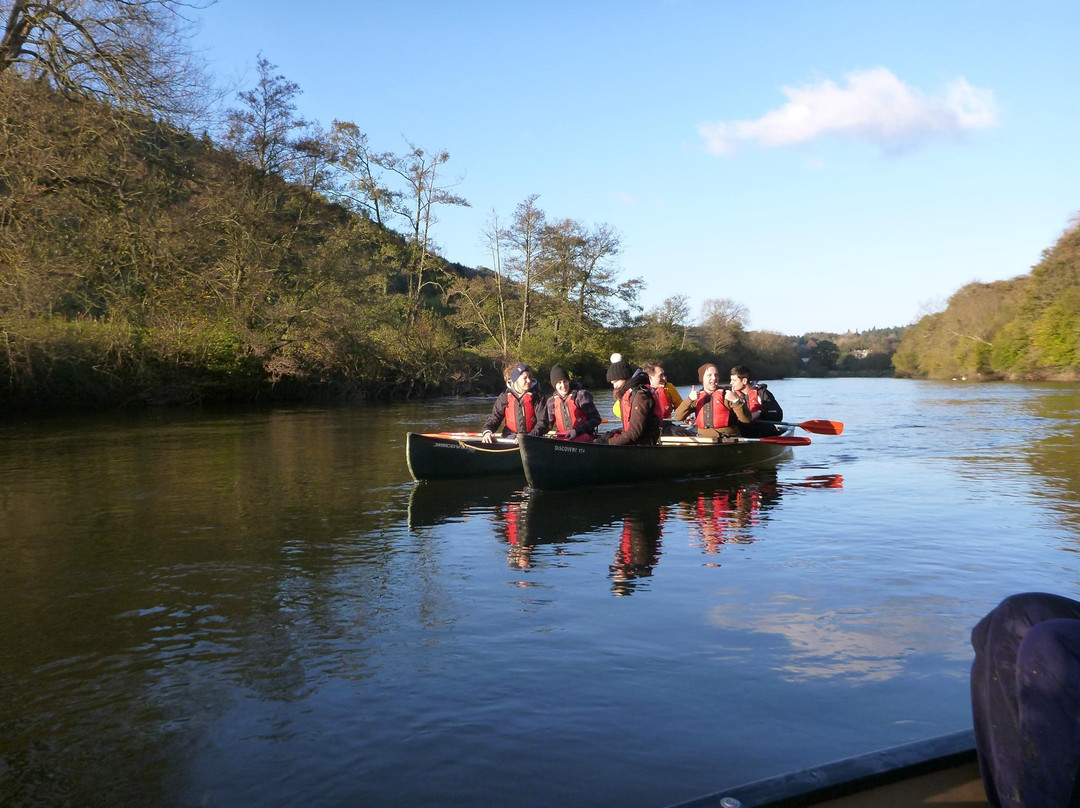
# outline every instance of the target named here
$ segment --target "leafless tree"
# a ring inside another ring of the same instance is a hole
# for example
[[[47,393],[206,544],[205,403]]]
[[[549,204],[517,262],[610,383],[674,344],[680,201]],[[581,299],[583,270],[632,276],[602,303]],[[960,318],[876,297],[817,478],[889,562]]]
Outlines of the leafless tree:
[[[0,43],[0,74],[11,69],[29,79],[43,79],[63,93],[94,98],[110,104],[179,123],[190,123],[215,99],[200,63],[189,44],[195,29],[195,13],[213,3],[178,0],[0,0],[0,17],[5,25]]]

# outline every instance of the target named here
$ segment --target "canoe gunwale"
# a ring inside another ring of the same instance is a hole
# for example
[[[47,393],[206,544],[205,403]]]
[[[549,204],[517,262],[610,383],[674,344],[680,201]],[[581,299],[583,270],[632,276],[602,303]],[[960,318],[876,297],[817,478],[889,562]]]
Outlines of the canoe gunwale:
[[[701,797],[669,806],[669,808],[719,808],[722,798],[734,798],[745,808],[798,808],[848,796],[971,763],[977,760],[973,729],[969,729],[889,748],[846,759],[732,787]]]

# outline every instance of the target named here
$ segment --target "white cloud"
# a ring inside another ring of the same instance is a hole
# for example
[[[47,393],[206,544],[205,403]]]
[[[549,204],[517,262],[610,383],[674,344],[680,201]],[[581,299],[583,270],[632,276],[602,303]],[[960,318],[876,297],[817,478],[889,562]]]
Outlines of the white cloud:
[[[710,153],[726,156],[733,154],[741,142],[751,142],[768,149],[804,143],[826,135],[836,135],[877,145],[890,152],[906,151],[936,137],[955,137],[970,131],[988,128],[996,124],[997,110],[993,91],[972,87],[962,76],[949,83],[940,97],[930,97],[904,83],[885,67],[853,72],[846,75],[847,86],[841,87],[829,79],[807,86],[781,88],[789,102],[755,120],[701,123],[697,128]]]

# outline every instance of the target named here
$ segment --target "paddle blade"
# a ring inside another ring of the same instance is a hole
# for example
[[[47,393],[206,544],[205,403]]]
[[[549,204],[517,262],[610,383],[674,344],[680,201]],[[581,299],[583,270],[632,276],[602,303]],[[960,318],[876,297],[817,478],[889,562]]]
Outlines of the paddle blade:
[[[811,444],[811,440],[803,436],[778,436],[776,437],[763,437],[756,440],[759,442],[795,446],[803,446]]]
[[[841,435],[845,426],[842,422],[829,420],[810,420],[797,423],[797,426],[811,433],[827,435]]]

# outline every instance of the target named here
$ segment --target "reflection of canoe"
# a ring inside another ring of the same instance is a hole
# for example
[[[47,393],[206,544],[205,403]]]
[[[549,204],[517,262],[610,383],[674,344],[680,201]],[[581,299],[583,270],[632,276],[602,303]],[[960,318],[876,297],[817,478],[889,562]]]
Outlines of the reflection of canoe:
[[[407,435],[406,448],[407,462],[412,477],[416,480],[428,480],[462,478],[495,475],[521,475],[522,469],[520,456],[514,439],[500,439],[491,444],[484,444],[477,435],[446,433],[409,433]]]
[[[411,531],[447,523],[477,517],[495,520],[513,498],[519,499],[526,482],[522,477],[505,476],[488,478],[481,484],[469,479],[454,479],[427,481],[414,483],[409,497],[408,510],[408,525]]]
[[[788,453],[789,444],[764,440],[726,439],[712,443],[685,442],[647,446],[613,446],[605,444],[569,442],[539,437],[523,436],[520,447],[526,478],[533,488],[546,489],[567,488],[591,485],[633,483],[685,477],[712,475],[769,464]],[[777,440],[796,441],[788,432]]]
[[[761,470],[736,478],[698,479],[644,483],[634,488],[632,495],[616,487],[591,489],[584,496],[581,491],[561,490],[531,490],[524,504],[522,540],[535,543],[549,543],[589,534],[609,526],[640,524],[644,533],[665,520],[689,521],[697,525],[703,520],[697,507],[700,502],[710,506],[710,515],[721,519],[732,515],[737,502],[747,500],[759,515],[775,505],[781,494],[774,470]],[[725,511],[719,502],[727,503],[730,509]]]
[[[978,807],[988,805],[979,775],[972,730],[967,730],[856,757],[723,790],[715,794],[682,803],[672,808],[716,808],[722,805],[739,805],[743,808],[775,808],[794,806],[844,806],[848,808],[931,805]]]

